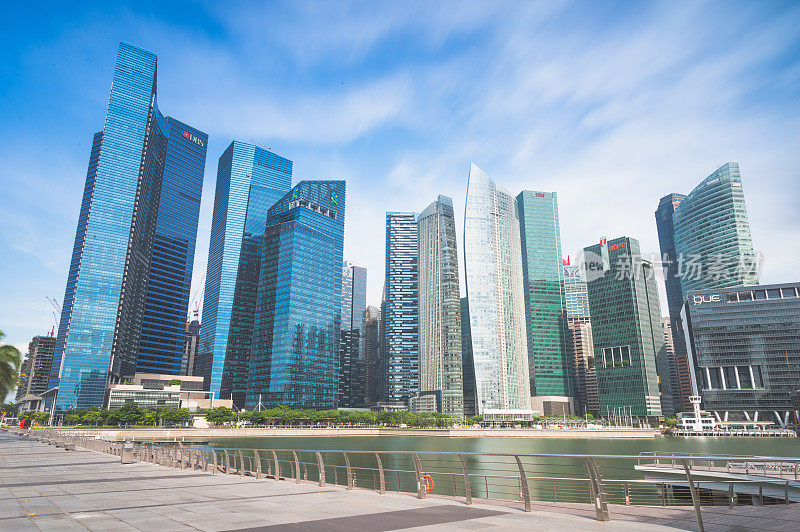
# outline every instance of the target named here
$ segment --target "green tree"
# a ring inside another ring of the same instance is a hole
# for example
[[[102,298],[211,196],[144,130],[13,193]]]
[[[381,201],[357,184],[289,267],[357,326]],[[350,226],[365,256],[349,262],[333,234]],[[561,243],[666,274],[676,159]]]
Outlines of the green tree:
[[[1,418],[3,413],[7,417],[12,417],[16,416],[17,410],[17,406],[13,403],[11,402],[0,405],[0,416]]]
[[[139,424],[143,421],[145,413],[144,409],[134,402],[129,402],[118,409],[117,416],[119,423],[125,425],[134,425]]]
[[[92,410],[85,413],[81,416],[81,420],[85,423],[93,425],[99,425],[103,421],[103,417],[100,412],[95,410]]]
[[[11,390],[13,390],[18,381],[20,364],[21,364],[21,355],[18,349],[12,345],[6,344],[0,344],[0,397],[5,398]],[[0,330],[0,342],[5,337],[4,333]]]
[[[224,407],[216,407],[206,412],[205,416],[208,421],[216,425],[220,425],[229,422],[236,418],[233,412],[230,408]]]
[[[674,428],[677,426],[678,420],[675,418],[667,418],[666,417],[664,425],[670,428]]]

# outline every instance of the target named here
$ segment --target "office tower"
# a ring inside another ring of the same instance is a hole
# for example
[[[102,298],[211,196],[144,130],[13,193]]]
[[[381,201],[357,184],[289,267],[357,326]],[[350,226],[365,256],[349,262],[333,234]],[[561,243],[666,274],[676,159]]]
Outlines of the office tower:
[[[143,314],[136,371],[167,374],[180,374],[184,348],[186,319],[192,274],[206,156],[207,134],[167,116],[168,134],[167,147],[150,264]]]
[[[461,318],[458,263],[453,205],[451,198],[441,195],[418,216],[419,288],[419,393],[438,392],[442,401],[437,406],[437,411],[454,416],[464,416],[462,373]]]
[[[197,373],[197,366],[198,358],[197,358],[199,343],[201,326],[199,320],[196,318],[186,322],[183,355],[181,365],[181,375],[190,376],[195,376]]]
[[[364,327],[365,331],[364,338],[365,368],[365,396],[367,406],[374,406],[380,400],[381,394],[381,388],[380,384],[383,379],[382,370],[380,362],[381,351],[380,340],[380,309],[374,306],[368,306],[364,314]]]
[[[341,333],[342,275],[345,210],[345,181],[301,181],[269,209],[263,245],[261,273],[258,283],[252,350],[247,385],[246,407],[286,405],[293,408],[326,409],[335,408],[337,403],[339,342]]]
[[[797,391],[800,378],[800,283],[770,284],[693,291],[689,291],[683,314],[687,332],[687,350],[691,359],[690,368],[705,410],[712,412],[718,420],[772,421],[785,428],[790,421],[799,422],[797,408],[792,402],[792,393]]]
[[[38,409],[43,395],[47,391],[56,341],[55,337],[38,335],[33,337],[29,344],[27,356],[20,369],[20,378],[17,388],[15,400],[21,411]]]
[[[192,217],[192,197],[199,197],[197,178],[205,155],[205,135],[190,127],[183,136],[183,124],[161,114],[156,103],[156,55],[125,43],[120,43],[104,129],[94,135],[65,293],[47,400],[57,413],[70,409],[102,406],[107,385],[134,374],[141,346],[144,361],[166,360],[169,365],[180,358],[180,344],[173,350],[170,327],[182,327],[187,304],[182,302],[184,286],[180,281],[191,276],[190,248],[196,231],[196,217]],[[152,324],[163,317],[168,324],[163,335],[154,334]],[[187,187],[187,198],[175,196],[181,187]],[[163,286],[164,279],[176,282],[177,286]],[[164,216],[159,218],[163,194]],[[184,239],[185,250],[179,242],[172,239]],[[168,271],[175,261],[176,271]]]
[[[496,184],[481,170],[473,164],[470,170],[466,202],[464,232],[465,279],[468,302],[476,392],[477,410],[479,414],[492,414],[504,411],[531,411],[528,365],[519,218],[515,198]]]
[[[629,237],[622,237],[612,240],[602,239],[600,243],[584,249],[596,371],[601,416],[610,416],[624,412],[637,417],[655,418],[662,415],[662,400],[671,407],[667,361],[656,356],[662,354],[663,336],[657,287],[651,263],[642,259],[638,241]]]
[[[247,381],[257,287],[259,280],[264,234],[268,210],[291,189],[292,162],[263,148],[234,140],[219,158],[204,297],[203,316],[198,357],[198,374],[205,378],[204,386],[215,393],[216,398],[232,399],[238,408],[243,405]]]
[[[549,410],[556,414],[570,414],[573,394],[571,364],[568,355],[567,329],[557,197],[556,192],[521,191],[516,200],[519,216],[526,319],[527,344],[530,386],[533,410],[542,412]]]
[[[468,298],[464,297],[460,299],[461,325],[462,365],[462,373],[464,412],[464,416],[477,416],[475,371],[472,353],[472,341],[470,325],[469,309]]]
[[[662,317],[661,323],[664,335],[664,347],[669,366],[670,389],[671,389],[673,401],[673,408],[675,412],[692,411],[692,405],[688,398],[694,395],[691,383],[691,376],[686,355],[685,349],[678,350],[675,342],[674,329],[669,317]],[[679,338],[683,338],[682,332]],[[683,353],[682,359],[679,353]]]
[[[339,406],[352,408],[363,407],[365,399],[365,387],[364,318],[364,313],[366,309],[366,269],[345,261],[342,270],[341,335],[339,347]]]
[[[594,363],[594,349],[591,323],[589,317],[568,318],[569,341],[572,357],[573,371],[575,386],[575,411],[576,415],[598,414],[600,410],[597,383],[597,376]]]
[[[390,212],[386,214],[386,238],[384,298],[381,319],[383,330],[382,347],[384,351],[385,385],[384,401],[392,403],[407,403],[410,397],[419,392],[419,303],[418,238],[415,213]]]
[[[582,266],[578,263],[572,264],[569,258],[562,260],[562,267],[564,287],[564,292],[566,312],[567,319],[590,317],[589,310],[588,296],[585,278]]]

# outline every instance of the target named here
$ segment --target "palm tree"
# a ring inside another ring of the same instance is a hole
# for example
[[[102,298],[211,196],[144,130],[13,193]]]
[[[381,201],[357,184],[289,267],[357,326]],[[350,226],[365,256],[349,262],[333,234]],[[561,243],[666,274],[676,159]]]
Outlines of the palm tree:
[[[21,359],[21,355],[18,349],[12,345],[0,345],[0,398],[4,399],[9,392],[16,386],[18,378]],[[0,330],[0,340],[5,337],[4,333]]]

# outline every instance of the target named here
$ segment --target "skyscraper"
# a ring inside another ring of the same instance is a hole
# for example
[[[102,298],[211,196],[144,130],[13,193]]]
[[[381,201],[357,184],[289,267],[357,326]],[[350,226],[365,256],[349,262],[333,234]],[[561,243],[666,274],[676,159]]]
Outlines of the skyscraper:
[[[246,404],[251,410],[260,403],[268,406],[285,405],[296,408],[329,409],[337,407],[339,342],[341,333],[342,277],[345,208],[345,181],[301,181],[269,209],[263,247],[261,273],[258,283],[252,346],[247,384]]]
[[[492,181],[486,173],[473,164],[470,170],[466,202],[464,230],[464,259],[476,392],[477,412],[481,414],[505,411],[531,411],[527,348],[519,218],[515,198]]]
[[[428,206],[418,217],[419,281],[419,359],[420,392],[441,392],[441,402],[437,410],[449,415],[462,416],[464,411],[462,376],[461,318],[457,248],[453,206],[451,198],[440,195],[437,200]]]
[[[338,406],[354,408],[365,406],[365,363],[364,340],[365,331],[364,318],[366,307],[366,269],[345,261],[342,269],[341,336],[339,347],[339,379]]]
[[[594,414],[600,412],[597,382],[597,376],[594,361],[594,349],[591,323],[589,317],[568,318],[568,326],[570,337],[570,350],[572,355],[573,371],[575,386],[575,411],[576,415]]]
[[[477,416],[475,371],[474,363],[472,353],[472,341],[470,325],[469,308],[468,298],[464,297],[460,299],[461,323],[462,367],[462,381],[464,400],[464,416]]]
[[[167,116],[168,132],[167,147],[146,293],[136,371],[166,374],[180,374],[185,335],[185,328],[192,274],[206,156],[207,134]]]
[[[20,369],[20,377],[15,398],[19,411],[38,409],[42,399],[42,395],[47,391],[54,353],[56,338],[49,336],[36,335],[29,344],[27,355]]]
[[[191,276],[191,254],[197,222],[192,216],[193,197],[199,197],[197,175],[202,175],[205,135],[191,128],[184,130],[185,125],[162,115],[156,103],[156,55],[125,43],[120,43],[104,130],[94,135],[65,293],[47,401],[57,411],[102,405],[107,385],[134,374],[141,348],[143,364],[163,360],[169,365],[180,358],[180,342],[175,350],[171,342],[172,327],[181,330],[188,304],[183,302],[186,278]],[[154,334],[150,323],[162,318],[167,322],[162,333]],[[180,187],[187,187],[187,198],[175,196]],[[165,279],[178,284],[174,287],[163,286]],[[164,217],[158,217],[163,195]],[[167,272],[174,261],[176,272]],[[173,238],[184,241],[174,245]]]
[[[530,386],[534,410],[545,411],[545,402],[550,403],[548,409],[553,408],[570,414],[573,392],[571,366],[568,353],[566,314],[557,197],[555,192],[522,191],[516,199],[519,216],[526,319],[527,344]]]
[[[263,148],[234,140],[219,158],[204,297],[203,316],[198,357],[198,371],[205,379],[204,385],[219,398],[232,398],[237,408],[243,405],[247,381],[256,297],[261,265],[263,242],[268,209],[291,189],[292,162]]]
[[[366,406],[374,406],[381,399],[381,383],[383,380],[382,369],[380,361],[381,352],[380,341],[380,309],[374,306],[368,306],[364,314],[365,335],[364,340],[365,366],[365,386]]]
[[[569,257],[562,266],[564,285],[564,292],[566,312],[567,318],[581,318],[590,317],[587,288],[584,273],[581,264],[570,264]]]
[[[185,331],[184,350],[181,366],[181,374],[188,376],[195,376],[197,372],[197,355],[198,351],[201,326],[199,321],[196,317],[187,323]]]
[[[587,284],[591,316],[600,409],[602,416],[625,411],[634,416],[643,417],[657,417],[662,415],[662,392],[664,404],[671,404],[667,360],[657,360],[657,355],[662,352],[664,340],[660,319],[660,305],[651,263],[641,258],[638,240],[628,237],[621,237],[613,240],[602,239],[600,243],[584,249]],[[661,376],[661,392],[658,384]]]
[[[664,347],[669,366],[670,390],[671,388],[673,403],[673,408],[675,412],[692,411],[692,405],[688,398],[694,395],[691,383],[691,376],[685,352],[685,348],[680,350],[676,346],[674,333],[675,327],[672,326],[671,319],[667,317],[662,317],[662,327],[664,335]],[[683,353],[683,360],[680,356],[679,353]],[[681,332],[681,338],[683,338],[683,333]]]
[[[382,332],[382,344],[385,373],[385,391],[383,400],[394,403],[407,403],[410,397],[419,392],[419,294],[418,237],[416,217],[414,213],[389,212],[386,216],[386,238],[384,298],[381,318]]]

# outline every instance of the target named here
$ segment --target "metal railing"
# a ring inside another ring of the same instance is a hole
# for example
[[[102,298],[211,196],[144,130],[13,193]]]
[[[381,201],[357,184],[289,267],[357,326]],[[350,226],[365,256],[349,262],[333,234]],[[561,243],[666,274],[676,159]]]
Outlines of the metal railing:
[[[389,491],[415,493],[421,500],[430,495],[460,498],[469,506],[475,500],[516,502],[530,512],[533,501],[591,504],[599,521],[609,521],[609,505],[684,506],[693,507],[699,530],[703,530],[701,507],[712,505],[729,506],[752,504],[787,504],[800,498],[800,483],[795,477],[800,458],[780,458],[677,454],[604,455],[422,451],[388,451],[225,448],[137,443],[112,442],[70,431],[43,429],[34,433],[40,440],[60,443],[121,456],[126,445],[136,460],[183,469],[201,470],[214,474],[230,474],[277,481],[312,482],[322,487],[331,484],[353,489],[368,489],[384,494]],[[776,467],[775,483],[741,478],[702,480],[694,476],[704,471],[723,472],[772,471]],[[682,475],[671,480],[649,480],[635,466],[654,465],[680,471]]]

